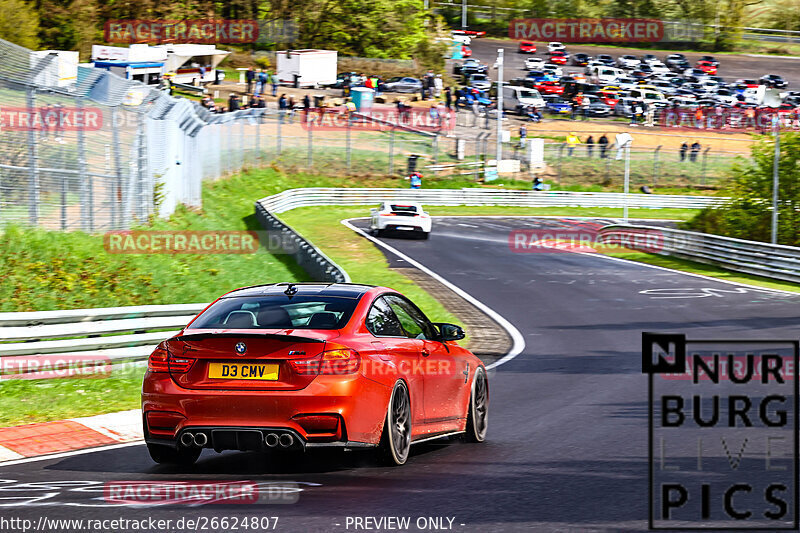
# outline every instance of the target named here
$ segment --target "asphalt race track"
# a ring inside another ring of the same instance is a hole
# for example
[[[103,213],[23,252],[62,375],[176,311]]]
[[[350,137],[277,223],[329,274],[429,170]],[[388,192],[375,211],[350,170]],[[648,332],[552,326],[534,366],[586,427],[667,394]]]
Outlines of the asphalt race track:
[[[800,297],[744,288],[704,278],[583,254],[511,253],[507,241],[510,229],[570,226],[571,222],[554,219],[437,218],[429,241],[388,238],[382,240],[431,269],[502,315],[523,334],[526,347],[517,357],[496,368],[490,377],[491,404],[488,441],[481,445],[439,442],[414,447],[408,464],[398,468],[376,467],[360,453],[317,454],[304,461],[297,458],[270,459],[254,454],[205,452],[195,468],[179,470],[153,465],[143,444],[0,467],[0,517],[47,518],[190,518],[220,516],[280,516],[276,531],[355,531],[347,517],[409,516],[414,532],[418,517],[452,517],[452,531],[639,531],[647,529],[647,377],[641,373],[641,331],[680,331],[692,338],[797,338]],[[107,505],[102,498],[102,482],[118,480],[246,480],[277,484],[299,483],[299,502],[285,505],[221,505],[130,508]],[[391,266],[408,266],[405,260],[388,253]]]

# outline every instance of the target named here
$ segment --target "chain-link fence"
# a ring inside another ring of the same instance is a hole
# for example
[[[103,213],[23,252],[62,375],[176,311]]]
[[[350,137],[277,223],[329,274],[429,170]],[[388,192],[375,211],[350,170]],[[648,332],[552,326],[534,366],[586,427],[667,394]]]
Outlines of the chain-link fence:
[[[435,162],[437,138],[430,133],[367,131],[357,128],[313,131],[305,127],[299,113],[264,108],[212,114],[191,100],[171,97],[153,87],[125,79],[103,70],[79,66],[77,81],[59,87],[59,66],[56,54],[39,57],[26,49],[0,39],[0,225],[12,223],[37,225],[54,229],[96,231],[124,229],[151,216],[170,214],[178,204],[201,206],[201,182],[252,167],[273,164],[322,173],[335,172],[390,174],[405,172],[405,157],[414,153]]]

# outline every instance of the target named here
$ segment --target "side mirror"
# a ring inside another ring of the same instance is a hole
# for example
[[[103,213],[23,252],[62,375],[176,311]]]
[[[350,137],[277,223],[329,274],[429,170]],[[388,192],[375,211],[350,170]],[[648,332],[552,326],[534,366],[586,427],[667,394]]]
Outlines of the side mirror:
[[[370,211],[371,214],[376,214],[378,211],[378,209],[376,208],[371,208]]]
[[[434,325],[438,328],[440,335],[439,339],[443,342],[460,340],[465,338],[465,332],[461,327],[453,324],[445,323],[435,323]]]

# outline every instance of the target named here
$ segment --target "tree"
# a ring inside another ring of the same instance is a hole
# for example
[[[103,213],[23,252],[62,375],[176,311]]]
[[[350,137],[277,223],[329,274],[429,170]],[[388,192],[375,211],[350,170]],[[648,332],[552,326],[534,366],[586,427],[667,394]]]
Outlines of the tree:
[[[738,238],[769,242],[771,237],[771,214],[773,179],[774,140],[766,135],[752,149],[752,161],[740,164],[732,172],[733,184],[731,190],[731,200],[718,208],[706,208],[684,226],[688,229]],[[800,134],[791,132],[781,133],[779,167],[779,221],[778,244],[800,246]]]
[[[38,35],[39,27],[39,18],[34,8],[22,0],[0,0],[0,37],[6,40],[30,49],[36,49],[39,45]]]

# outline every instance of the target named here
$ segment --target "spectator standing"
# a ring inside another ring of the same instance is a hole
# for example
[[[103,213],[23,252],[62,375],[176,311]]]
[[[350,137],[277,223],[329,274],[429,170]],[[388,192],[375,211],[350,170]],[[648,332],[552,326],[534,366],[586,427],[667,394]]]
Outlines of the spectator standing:
[[[436,98],[440,97],[441,94],[443,89],[443,81],[440,74],[437,74],[434,78],[433,80],[435,92],[435,96]]]
[[[629,147],[633,139],[631,135],[626,132],[616,134],[615,143],[617,150],[616,160],[621,160],[623,156],[626,147]]]
[[[605,133],[599,138],[598,142],[600,153],[600,158],[604,159],[608,156],[606,152],[608,147],[609,141]]]
[[[639,118],[642,114],[643,110],[641,102],[637,101],[632,104],[631,122],[629,123],[632,125],[637,125]]]
[[[646,115],[646,120],[645,125],[649,127],[654,127],[655,114],[656,110],[655,106],[652,104],[647,104]]]
[[[231,111],[237,111],[239,108],[239,99],[237,94],[235,93],[231,93],[229,97],[228,104],[228,110]]]
[[[311,108],[311,103],[310,96],[306,93],[303,99],[303,107],[306,112]]]
[[[267,73],[265,69],[261,69],[261,70],[258,74],[258,81],[256,87],[256,96],[259,96],[265,92],[267,84],[268,78]]]
[[[595,142],[593,137],[591,134],[586,140],[585,142],[587,150],[587,154],[589,158],[593,158],[593,151]]]
[[[287,102],[286,95],[282,93],[278,100],[278,109],[281,111],[285,111],[287,107]]]
[[[278,79],[276,74],[273,74],[269,73],[268,76],[269,76],[269,80],[271,84],[272,94],[273,97],[277,96],[278,86]]]
[[[696,128],[701,129],[703,128],[703,119],[704,115],[702,107],[698,107],[695,112],[695,122]]]
[[[453,96],[452,92],[451,87],[448,86],[445,90],[444,92],[445,98],[445,105],[448,111],[452,111]]]
[[[519,131],[519,141],[520,147],[525,147],[527,138],[527,128],[524,123],[520,126]]]
[[[246,85],[246,94],[252,94],[253,85],[256,75],[254,67],[250,67],[245,73]]]
[[[576,145],[580,144],[580,140],[574,132],[570,132],[566,139],[567,148],[568,152],[568,156],[572,157]]]
[[[294,112],[295,107],[296,103],[293,95],[290,95],[288,99],[287,105],[287,109],[290,123],[293,122]]]
[[[591,103],[590,99],[586,96],[583,96],[581,104],[582,118],[583,121],[587,120],[589,114],[589,110]]]
[[[685,161],[687,152],[689,147],[686,141],[684,141],[681,145],[679,151],[680,162],[684,162]]]
[[[697,161],[697,157],[701,149],[701,144],[697,141],[695,141],[691,146],[690,162],[695,162]]]
[[[415,189],[421,189],[422,185],[422,176],[420,172],[416,171],[411,173],[409,177],[410,179],[410,188]]]
[[[571,119],[574,120],[579,108],[582,106],[583,98],[583,92],[578,92],[576,96],[573,98],[571,112]]]

